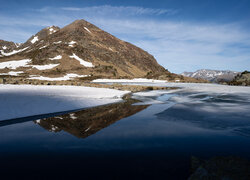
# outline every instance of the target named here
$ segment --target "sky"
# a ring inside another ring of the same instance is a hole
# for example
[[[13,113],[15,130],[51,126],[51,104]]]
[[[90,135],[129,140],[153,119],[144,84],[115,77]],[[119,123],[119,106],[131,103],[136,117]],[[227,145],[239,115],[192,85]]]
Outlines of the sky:
[[[170,71],[176,73],[181,73],[185,71],[195,71],[199,69],[231,70],[236,71],[250,70],[250,0],[135,0],[48,0],[0,0],[0,39],[17,42],[24,42],[31,36],[45,27],[55,25],[61,28],[77,19],[84,19],[123,40],[130,42],[152,54],[160,64]]]

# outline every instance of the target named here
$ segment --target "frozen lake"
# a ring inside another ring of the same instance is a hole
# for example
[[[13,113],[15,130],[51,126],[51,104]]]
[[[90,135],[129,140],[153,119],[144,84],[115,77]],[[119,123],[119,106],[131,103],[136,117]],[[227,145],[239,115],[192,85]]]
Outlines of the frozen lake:
[[[157,82],[153,83],[140,83],[132,83],[132,84],[181,87],[181,89],[166,91],[154,91],[134,93],[132,97],[142,102],[132,101],[106,105],[95,108],[88,109],[47,118],[37,117],[18,122],[7,122],[0,124],[0,157],[1,161],[0,170],[2,176],[8,176],[14,171],[13,176],[19,177],[23,176],[35,178],[55,178],[59,179],[80,177],[88,179],[106,178],[115,179],[186,179],[190,176],[191,158],[193,156],[203,159],[207,159],[218,156],[235,156],[250,160],[250,87],[237,87],[208,84],[181,84]]]

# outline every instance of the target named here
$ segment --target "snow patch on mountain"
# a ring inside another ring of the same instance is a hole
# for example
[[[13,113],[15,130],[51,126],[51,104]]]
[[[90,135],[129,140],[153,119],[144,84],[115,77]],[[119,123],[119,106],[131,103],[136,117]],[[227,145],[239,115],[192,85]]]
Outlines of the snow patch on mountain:
[[[86,67],[94,67],[94,65],[90,62],[88,62],[80,58],[76,55],[73,53],[73,55],[68,57],[73,58],[79,61],[81,65],[85,66]]]
[[[90,33],[92,32],[86,27],[83,28]]]
[[[54,44],[59,44],[63,42],[61,41],[57,41],[59,42],[54,42]]]
[[[11,71],[7,73],[0,73],[0,75],[6,75],[15,76],[19,76],[19,74],[25,73],[22,71]]]
[[[54,27],[49,27],[50,34],[52,34],[56,32],[58,31],[52,28]]]
[[[31,41],[32,45],[33,44],[39,40],[38,37],[39,36],[35,36]]]
[[[57,60],[62,59],[62,56],[61,55],[57,55],[59,56],[55,56],[54,58],[48,58],[51,60]]]
[[[31,59],[24,59],[22,60],[17,60],[4,62],[0,63],[0,69],[8,68],[11,69],[15,69],[19,67],[29,67],[27,64],[31,62]]]
[[[10,56],[16,54],[25,50],[29,48],[30,47],[25,47],[25,48],[17,50],[13,50],[12,52],[6,53],[2,50],[0,50],[1,54],[4,56]]]
[[[43,70],[52,69],[60,64],[50,64],[46,65],[33,65],[31,66],[39,70]]]

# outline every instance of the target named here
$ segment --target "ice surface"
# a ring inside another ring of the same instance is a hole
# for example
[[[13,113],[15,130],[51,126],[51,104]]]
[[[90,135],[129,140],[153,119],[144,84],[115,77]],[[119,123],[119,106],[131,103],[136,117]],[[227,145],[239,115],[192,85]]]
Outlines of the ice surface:
[[[96,79],[91,82],[111,83],[127,83],[125,82],[131,83],[129,82],[133,83],[137,83],[138,81],[138,83],[143,82],[143,83],[147,82],[160,83],[164,83],[168,81],[162,80],[147,79],[143,78],[136,78],[134,79]]]
[[[58,112],[83,108],[91,107],[105,104],[118,102],[122,100],[121,97],[125,94],[130,92],[128,91],[121,91],[112,89],[100,88],[89,87],[69,86],[46,86],[24,85],[0,85],[0,120],[3,120],[29,116],[49,113]]]

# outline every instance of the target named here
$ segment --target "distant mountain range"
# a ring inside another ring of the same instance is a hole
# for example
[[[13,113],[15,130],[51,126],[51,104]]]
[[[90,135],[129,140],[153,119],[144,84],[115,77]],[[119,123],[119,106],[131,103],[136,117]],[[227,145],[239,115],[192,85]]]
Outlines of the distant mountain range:
[[[146,51],[129,43],[119,39],[84,20],[77,20],[72,23],[60,29],[59,27],[53,26],[42,29],[41,31],[29,38],[26,42],[21,44],[0,40],[0,79],[5,78],[9,82],[15,80],[20,81],[25,79],[30,81],[34,80],[41,81],[61,81],[70,80],[72,81],[87,80],[99,78],[130,78],[143,77],[148,78],[163,79],[171,81],[198,81],[192,78],[185,78],[179,75],[171,73],[157,63],[156,59]]]
[[[241,74],[238,72],[226,70],[214,70],[206,69],[202,69],[194,72],[183,72],[181,75],[188,77],[192,77],[192,78],[208,80],[208,81],[217,83],[224,82],[229,82],[233,80],[236,75]]]

